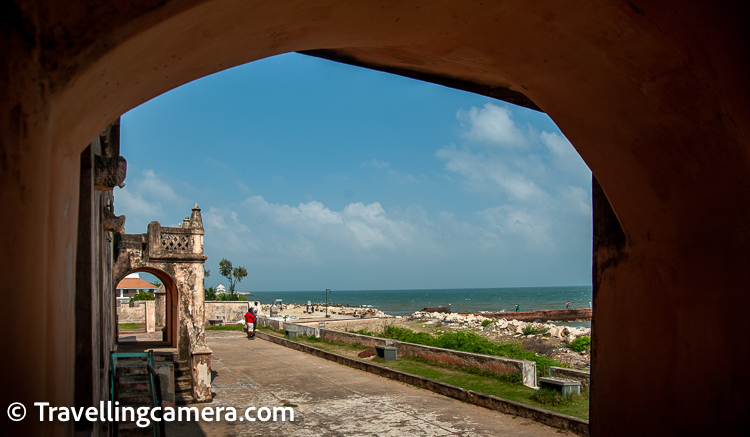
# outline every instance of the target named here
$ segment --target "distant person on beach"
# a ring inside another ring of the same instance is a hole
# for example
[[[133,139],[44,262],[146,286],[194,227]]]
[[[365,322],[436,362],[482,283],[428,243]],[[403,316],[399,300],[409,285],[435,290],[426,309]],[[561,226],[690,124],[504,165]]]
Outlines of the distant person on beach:
[[[516,307],[515,311],[518,312],[520,312],[520,305],[517,304]]]
[[[254,339],[254,326],[256,318],[256,317],[252,312],[252,311],[249,307],[248,310],[244,317],[245,317],[246,322],[246,326],[247,338],[250,339]]]
[[[309,305],[306,305],[305,313],[309,313]]]
[[[589,302],[589,307],[592,308],[592,302]]]
[[[355,310],[354,315],[354,317],[359,317],[359,315],[358,310]]]
[[[566,309],[570,309],[571,307],[570,301],[569,300],[566,304]]]

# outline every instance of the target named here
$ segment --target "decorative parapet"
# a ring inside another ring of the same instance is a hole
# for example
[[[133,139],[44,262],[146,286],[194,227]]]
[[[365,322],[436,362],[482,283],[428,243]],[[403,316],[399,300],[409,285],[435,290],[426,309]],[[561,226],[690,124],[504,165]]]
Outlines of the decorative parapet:
[[[148,226],[148,237],[149,256],[151,260],[196,261],[203,261],[208,258],[203,254],[203,237],[204,233],[202,219],[197,203],[190,217],[186,217],[181,227],[162,227],[160,223],[153,221]]]

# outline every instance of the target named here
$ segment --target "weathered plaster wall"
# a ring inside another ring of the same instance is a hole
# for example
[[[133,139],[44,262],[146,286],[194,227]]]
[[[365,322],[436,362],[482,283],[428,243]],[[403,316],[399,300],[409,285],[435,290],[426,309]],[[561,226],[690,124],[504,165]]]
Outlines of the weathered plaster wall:
[[[223,316],[226,323],[240,322],[244,322],[244,316],[248,309],[248,307],[251,303],[246,301],[240,302],[208,301],[204,302],[204,320],[215,319],[217,314]]]
[[[117,307],[116,311],[119,323],[144,323],[146,318],[145,313],[145,301],[137,301],[132,303],[126,302],[117,302]]]
[[[0,276],[5,278],[6,317],[0,318],[7,354],[25,359],[2,362],[2,374],[15,376],[1,396],[4,404],[45,400],[56,406],[73,404],[75,355],[80,155],[94,137],[121,113],[174,87],[230,66],[289,51],[324,49],[360,65],[391,68],[426,78],[456,79],[487,95],[501,89],[520,93],[551,116],[589,165],[614,209],[625,239],[622,246],[595,248],[594,352],[591,433],[596,436],[651,434],[713,435],[748,434],[750,426],[744,417],[749,406],[750,376],[744,369],[750,353],[726,333],[743,331],[750,295],[744,291],[749,279],[750,155],[750,71],[747,2],[671,1],[528,2],[524,0],[472,3],[444,0],[383,2],[195,0],[179,1],[140,0],[131,2],[13,0],[2,5],[0,26],[0,199],[4,211],[0,244]],[[72,423],[25,421],[8,425],[7,432],[19,435],[69,435]],[[698,331],[692,326],[706,314],[723,315]],[[184,327],[187,344],[200,336],[198,328]],[[704,355],[723,365],[705,366]],[[693,381],[705,384],[696,393]]]

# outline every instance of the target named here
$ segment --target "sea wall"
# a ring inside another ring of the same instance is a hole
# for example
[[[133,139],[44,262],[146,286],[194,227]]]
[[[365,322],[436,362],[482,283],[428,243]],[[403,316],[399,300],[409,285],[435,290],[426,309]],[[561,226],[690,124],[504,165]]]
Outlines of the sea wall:
[[[507,320],[516,320],[528,322],[532,322],[536,320],[547,321],[561,321],[584,320],[590,320],[592,317],[592,308],[579,308],[577,309],[545,310],[541,310],[521,312],[482,313],[478,314],[487,318],[499,319],[504,318]]]

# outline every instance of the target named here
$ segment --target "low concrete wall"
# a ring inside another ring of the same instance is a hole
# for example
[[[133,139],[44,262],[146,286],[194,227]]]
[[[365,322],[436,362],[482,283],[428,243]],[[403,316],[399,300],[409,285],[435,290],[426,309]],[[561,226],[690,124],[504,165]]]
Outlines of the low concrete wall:
[[[546,410],[489,395],[468,390],[462,388],[380,366],[370,363],[353,359],[264,333],[258,331],[257,336],[262,339],[357,369],[422,388],[459,400],[486,408],[530,419],[558,429],[568,430],[578,435],[589,436],[589,421]]]
[[[246,301],[229,302],[225,301],[204,301],[204,320],[215,319],[217,315],[223,315],[226,323],[231,324],[238,322],[244,322],[244,316],[247,312],[249,306],[252,302]]]
[[[317,327],[298,324],[270,318],[268,317],[262,316],[258,318],[258,327],[270,327],[274,329],[296,331],[299,336],[310,337],[320,337],[320,329]]]
[[[284,322],[282,321],[271,319],[267,317],[262,316],[258,318],[258,327],[269,327],[275,329],[283,329]]]
[[[398,356],[413,356],[440,363],[463,366],[471,366],[491,371],[498,374],[511,373],[520,373],[524,385],[535,388],[537,375],[536,362],[458,351],[410,343],[347,332],[336,331],[261,317],[259,321],[259,326],[269,326],[275,329],[296,330],[299,336],[314,336],[330,341],[359,344],[371,348],[388,344],[398,348]]]
[[[384,346],[387,342],[398,349],[398,355],[419,357],[431,361],[446,364],[464,366],[471,366],[491,371],[498,374],[517,373],[522,376],[523,384],[532,387],[536,387],[536,379],[537,373],[536,362],[472,353],[422,345],[345,332],[320,329],[320,337],[326,340],[348,343],[354,343],[369,347]]]
[[[581,382],[582,386],[588,389],[590,388],[590,372],[586,371],[577,370],[557,367],[550,367],[549,372],[549,377],[555,377],[565,379],[573,380]]]
[[[507,320],[516,320],[528,322],[533,322],[540,319],[542,322],[551,321],[591,320],[592,316],[592,308],[578,308],[580,309],[546,310],[542,310],[522,312],[481,313],[476,314],[489,318],[498,319],[504,318]]]
[[[118,302],[116,309],[119,323],[145,323],[146,317],[145,305],[146,301],[136,301],[131,303],[127,302]]]

